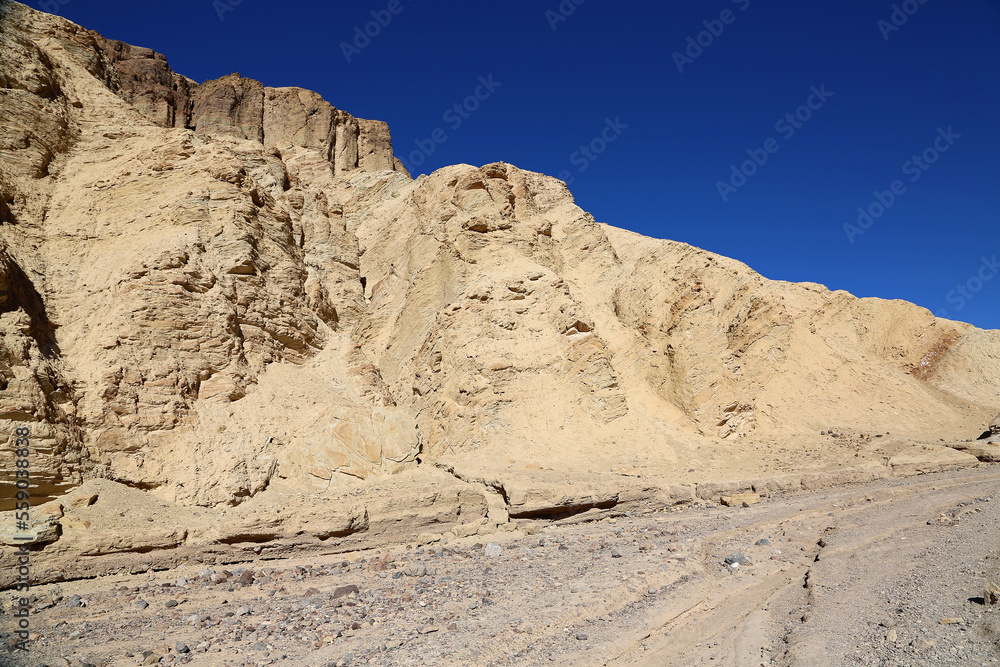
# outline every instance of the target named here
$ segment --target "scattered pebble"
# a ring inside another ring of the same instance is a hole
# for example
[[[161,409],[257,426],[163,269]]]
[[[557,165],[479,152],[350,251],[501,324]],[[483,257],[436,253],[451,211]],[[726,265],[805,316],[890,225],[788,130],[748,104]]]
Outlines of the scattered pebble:
[[[338,587],[334,590],[333,594],[333,598],[336,599],[352,594],[359,595],[360,593],[359,589],[357,585],[352,584]]]

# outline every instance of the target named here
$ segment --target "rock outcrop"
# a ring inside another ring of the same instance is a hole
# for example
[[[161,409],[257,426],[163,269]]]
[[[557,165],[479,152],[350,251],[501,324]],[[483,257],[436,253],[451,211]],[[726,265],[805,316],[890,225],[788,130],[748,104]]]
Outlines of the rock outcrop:
[[[213,136],[230,136],[254,141],[260,143],[264,143],[264,87],[260,82],[234,74],[204,83],[200,88],[194,102],[192,117],[192,125],[198,134]]]
[[[388,125],[382,121],[358,119],[326,102],[317,93],[299,88],[270,88],[236,73],[200,84],[171,70],[165,56],[150,49],[107,39],[92,31],[87,34],[96,53],[86,55],[109,88],[125,100],[144,117],[158,126],[191,129],[200,135],[233,137],[252,141],[279,149],[294,146],[316,149],[326,156],[336,174],[357,169],[370,171],[389,170],[405,172],[401,162],[394,158]]]
[[[162,127],[192,128],[193,102],[198,86],[195,82],[171,70],[164,55],[147,48],[133,46],[119,41],[107,40],[98,34],[91,31],[92,37],[110,66],[106,70],[111,74],[110,87],[117,92],[141,114],[152,122]]]
[[[940,319],[912,304],[854,297],[815,285],[768,281],[743,264],[676,242],[651,239],[598,223],[578,207],[563,182],[506,164],[454,165],[413,181],[394,157],[387,125],[355,118],[307,90],[269,87],[235,74],[198,84],[172,71],[159,53],[110,41],[61,19],[12,2],[0,20],[0,221],[0,499],[12,499],[16,428],[29,428],[34,502],[58,502],[70,488],[100,480],[105,494],[148,497],[177,508],[245,507],[279,493],[331,497],[368,490],[419,499],[421,529],[504,524],[511,517],[556,517],[648,499],[691,499],[694,484],[723,480],[715,491],[741,491],[781,475],[826,474],[843,466],[889,474],[915,444],[954,439],[985,420],[1000,401],[1000,333]],[[194,537],[164,525],[156,544],[236,544],[240,534],[273,535],[299,545],[292,526],[248,529],[259,517],[231,515]],[[386,505],[371,501],[317,532],[315,544],[380,525]],[[920,446],[920,464],[966,465],[974,456]],[[44,548],[71,561],[82,554],[65,537],[84,530],[78,526]],[[444,475],[450,479],[445,496],[420,485]]]

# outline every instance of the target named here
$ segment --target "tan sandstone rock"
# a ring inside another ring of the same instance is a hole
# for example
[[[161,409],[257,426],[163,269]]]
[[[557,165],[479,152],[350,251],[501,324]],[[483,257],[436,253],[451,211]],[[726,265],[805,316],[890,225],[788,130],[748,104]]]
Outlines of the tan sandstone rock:
[[[12,498],[16,428],[29,428],[34,504],[61,498],[77,487],[99,495],[92,505],[68,502],[62,534],[41,553],[40,573],[46,557],[88,572],[105,555],[136,567],[148,548],[246,550],[328,549],[405,534],[488,531],[524,520],[581,520],[649,502],[664,504],[759,489],[811,488],[853,475],[904,474],[977,462],[975,456],[927,443],[953,440],[987,419],[1000,401],[1000,333],[945,320],[907,302],[862,299],[817,285],[769,281],[743,264],[675,241],[648,238],[600,223],[578,207],[564,182],[503,163],[450,166],[413,181],[394,156],[386,124],[356,118],[306,89],[268,87],[233,73],[200,85],[173,71],[160,53],[107,40],[65,20],[10,2],[0,32],[0,429],[0,498]],[[146,514],[156,527],[116,536],[120,517],[105,500],[106,493]],[[308,520],[317,498],[339,508]]]
[[[721,497],[721,503],[726,506],[740,506],[746,503],[747,505],[760,503],[761,499],[759,495],[755,493],[742,493]]]

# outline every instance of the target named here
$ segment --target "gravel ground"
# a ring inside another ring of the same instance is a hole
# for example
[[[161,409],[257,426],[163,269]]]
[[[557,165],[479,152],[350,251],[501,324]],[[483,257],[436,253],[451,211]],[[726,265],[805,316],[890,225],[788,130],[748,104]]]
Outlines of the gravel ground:
[[[984,466],[976,469],[768,498],[762,504],[736,508],[695,504],[587,523],[530,523],[515,531],[427,545],[299,560],[261,561],[229,565],[210,563],[135,576],[113,576],[35,587],[29,651],[10,655],[11,664],[108,666],[173,663],[197,665],[592,665],[1000,665],[1000,611],[983,603],[986,582],[1000,582],[1000,470]],[[9,593],[4,594],[6,628],[9,624]]]

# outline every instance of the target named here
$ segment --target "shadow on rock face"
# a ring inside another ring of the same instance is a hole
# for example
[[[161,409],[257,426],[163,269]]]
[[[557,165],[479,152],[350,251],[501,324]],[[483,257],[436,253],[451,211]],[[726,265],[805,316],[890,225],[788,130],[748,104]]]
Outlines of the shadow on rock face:
[[[30,319],[30,335],[35,341],[40,351],[48,358],[59,355],[60,351],[55,338],[54,327],[48,319],[42,298],[30,279],[16,262],[0,246],[0,288],[5,294],[6,298],[0,301],[0,312],[4,312],[23,309]]]

